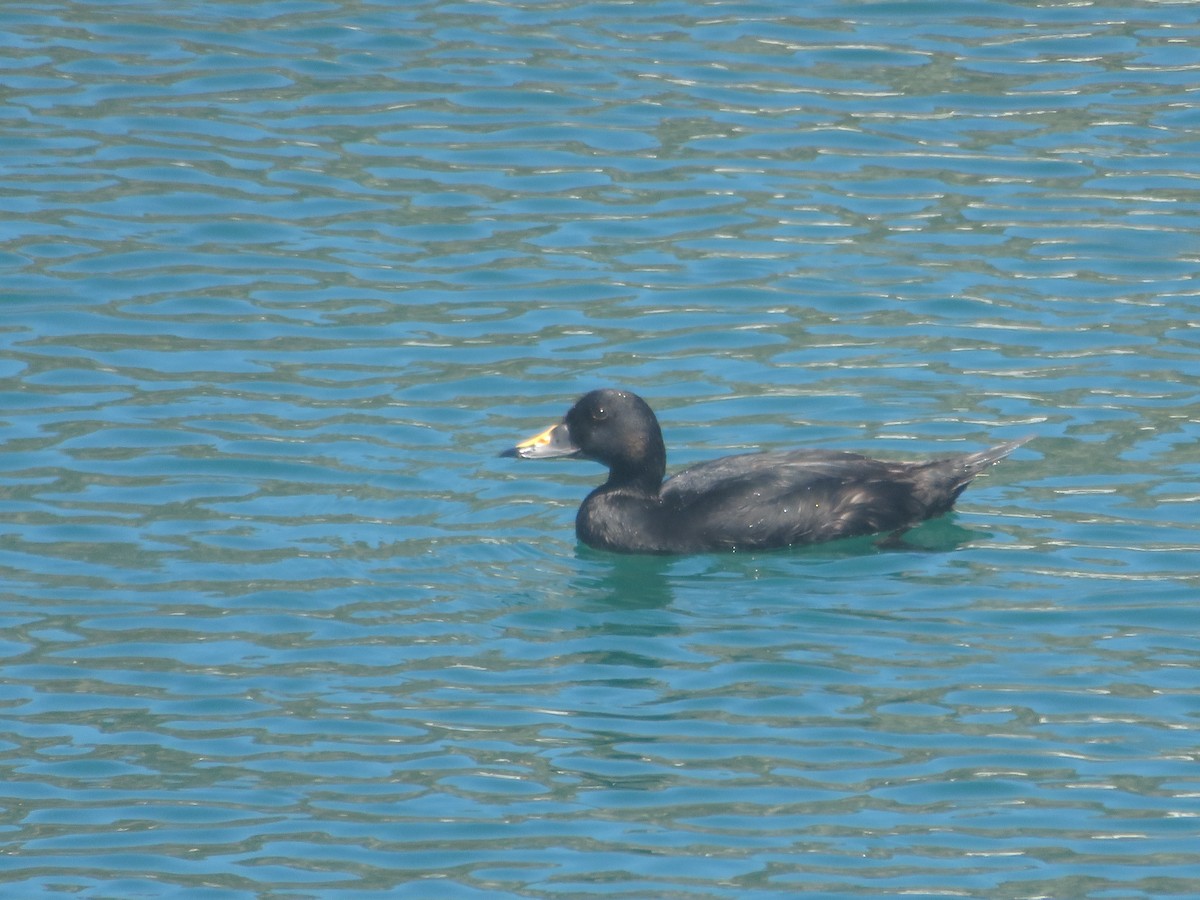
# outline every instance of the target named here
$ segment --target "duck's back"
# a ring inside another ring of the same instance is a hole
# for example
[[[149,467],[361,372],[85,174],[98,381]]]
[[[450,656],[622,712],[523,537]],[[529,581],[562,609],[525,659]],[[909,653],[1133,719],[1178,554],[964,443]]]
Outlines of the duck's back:
[[[671,553],[739,549],[769,549],[900,530],[948,511],[961,491],[981,469],[1013,451],[1020,441],[982,452],[917,463],[884,462],[853,453],[814,450],[732,456],[696,465],[664,481],[655,501],[598,488],[581,509],[577,526],[584,541],[618,550]]]

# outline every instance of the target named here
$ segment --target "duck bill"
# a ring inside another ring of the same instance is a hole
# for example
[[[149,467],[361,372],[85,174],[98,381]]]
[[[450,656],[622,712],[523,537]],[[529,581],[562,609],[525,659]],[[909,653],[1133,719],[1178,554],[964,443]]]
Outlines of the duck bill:
[[[572,441],[569,429],[565,423],[559,423],[503,452],[500,456],[528,459],[564,458],[578,456],[582,450]]]

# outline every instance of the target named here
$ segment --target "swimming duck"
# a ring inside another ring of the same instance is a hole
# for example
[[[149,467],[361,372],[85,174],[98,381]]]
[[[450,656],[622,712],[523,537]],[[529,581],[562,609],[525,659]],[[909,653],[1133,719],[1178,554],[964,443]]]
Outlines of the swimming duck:
[[[987,450],[917,462],[885,462],[850,452],[802,450],[728,456],[693,466],[665,480],[666,451],[658,420],[648,404],[634,393],[606,388],[584,394],[557,424],[503,452],[502,456],[526,459],[585,458],[607,466],[609,479],[585,498],[576,516],[576,533],[580,541],[594,548],[627,553],[674,554],[715,551],[766,550],[879,533],[894,539],[918,523],[948,512],[961,492],[984,469],[1007,456],[1028,439],[1004,443]]]

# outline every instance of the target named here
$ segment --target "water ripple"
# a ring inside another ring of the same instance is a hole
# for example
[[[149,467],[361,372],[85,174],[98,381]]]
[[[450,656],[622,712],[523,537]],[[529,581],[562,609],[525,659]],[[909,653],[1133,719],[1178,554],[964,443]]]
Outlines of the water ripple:
[[[22,896],[635,897],[955,896],[1156,897],[1195,894],[1197,638],[1187,627],[1196,592],[1197,373],[1195,127],[1196,26],[1188,4],[1063,5],[791,4],[372,4],[279,0],[266,4],[15,4],[5,10],[0,197],[0,425],[3,710],[0,881]],[[914,534],[931,552],[878,552],[867,542],[772,555],[620,560],[575,547],[570,523],[596,469],[518,467],[493,455],[599,382],[639,388],[656,404],[676,466],[741,449],[816,445],[912,456],[1032,433],[1037,439],[965,494],[959,513]]]

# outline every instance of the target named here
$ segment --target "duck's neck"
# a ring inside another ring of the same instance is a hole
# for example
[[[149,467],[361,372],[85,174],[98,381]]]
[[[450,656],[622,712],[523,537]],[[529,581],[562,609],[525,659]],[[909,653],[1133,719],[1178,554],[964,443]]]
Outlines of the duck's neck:
[[[655,440],[651,440],[647,446],[637,448],[640,452],[630,458],[614,461],[610,464],[608,482],[603,486],[606,491],[624,490],[653,497],[658,496],[665,473],[666,464],[665,451],[661,436]]]
[[[625,491],[653,497],[658,495],[663,479],[662,474],[643,470],[623,470],[615,467],[610,470],[609,478],[602,488],[605,492],[620,491]]]

